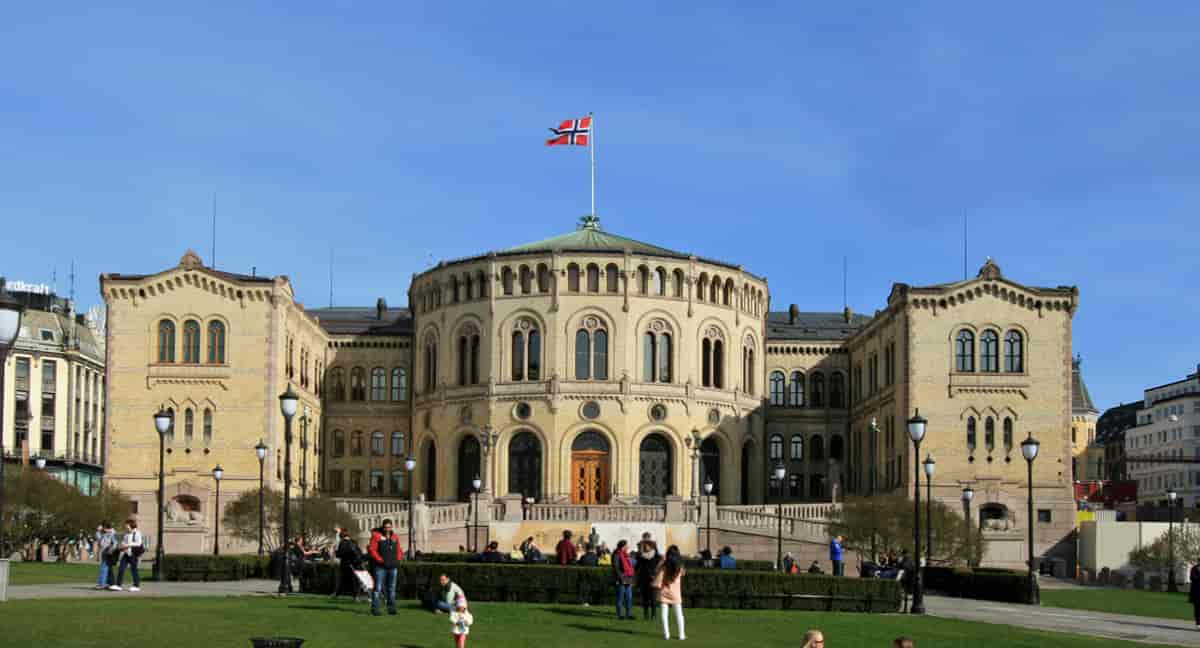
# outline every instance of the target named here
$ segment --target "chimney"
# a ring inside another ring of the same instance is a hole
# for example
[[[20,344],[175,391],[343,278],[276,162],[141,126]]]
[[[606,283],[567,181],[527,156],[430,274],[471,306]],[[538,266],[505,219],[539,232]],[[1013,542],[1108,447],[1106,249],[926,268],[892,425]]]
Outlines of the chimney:
[[[386,300],[381,296],[377,301],[376,308],[377,316],[377,320],[384,321],[387,310],[387,305]]]
[[[797,304],[791,304],[788,311],[789,315],[789,324],[795,325],[798,319],[799,314],[799,310]]]
[[[846,323],[850,323],[854,314],[852,309],[846,305],[843,312],[843,316]]]

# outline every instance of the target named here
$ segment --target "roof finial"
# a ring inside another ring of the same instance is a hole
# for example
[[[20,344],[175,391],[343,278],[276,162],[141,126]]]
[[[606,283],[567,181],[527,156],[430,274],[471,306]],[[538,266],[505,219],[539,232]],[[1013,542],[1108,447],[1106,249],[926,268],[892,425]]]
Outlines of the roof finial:
[[[599,217],[594,214],[589,214],[579,218],[580,222],[579,229],[582,229],[598,231],[600,230]]]

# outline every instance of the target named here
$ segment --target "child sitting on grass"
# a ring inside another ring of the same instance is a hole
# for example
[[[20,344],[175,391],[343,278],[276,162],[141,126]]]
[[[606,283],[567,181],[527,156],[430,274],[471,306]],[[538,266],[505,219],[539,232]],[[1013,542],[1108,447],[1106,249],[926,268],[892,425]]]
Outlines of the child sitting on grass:
[[[452,635],[454,639],[456,648],[465,648],[467,637],[470,631],[470,627],[473,623],[473,617],[467,607],[466,599],[461,597],[456,599],[455,604],[455,609],[449,616],[452,627]]]

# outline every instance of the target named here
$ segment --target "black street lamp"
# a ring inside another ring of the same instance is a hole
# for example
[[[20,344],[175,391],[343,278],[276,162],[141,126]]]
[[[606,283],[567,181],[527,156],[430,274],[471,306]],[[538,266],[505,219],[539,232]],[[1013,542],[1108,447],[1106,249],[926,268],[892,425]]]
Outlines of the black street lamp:
[[[972,537],[972,520],[971,505],[974,495],[974,490],[971,486],[967,486],[962,489],[962,500],[964,507],[964,516],[966,527],[967,535],[966,539],[967,543],[968,555],[967,561],[970,568],[973,556],[971,543]]]
[[[158,434],[160,443],[157,500],[157,522],[155,556],[152,572],[153,579],[157,581],[161,579],[161,572],[164,555],[163,542],[164,532],[165,489],[164,482],[165,460],[165,436],[171,429],[173,425],[173,411],[160,408],[153,418],[155,428]]]
[[[216,500],[216,504],[214,508],[214,535],[213,556],[219,556],[219,540],[220,506],[220,484],[223,477],[223,470],[219,464],[212,470],[212,475],[214,479],[216,492],[215,494]]]
[[[281,533],[282,568],[278,593],[284,595],[292,593],[292,589],[288,545],[290,529],[290,496],[291,474],[291,459],[290,450],[292,442],[291,422],[298,408],[299,398],[289,383],[285,392],[279,396],[281,412],[285,420],[285,450],[284,477],[283,518]]]
[[[264,522],[265,518],[264,503],[264,463],[268,448],[261,439],[255,447],[256,456],[260,465],[259,504],[258,539],[258,555],[264,554]]]
[[[711,478],[706,478],[703,488],[705,493],[706,501],[706,549],[711,558],[711,496],[714,486]]]
[[[782,505],[783,501],[782,492],[785,476],[786,478],[786,469],[782,463],[778,463],[774,469],[772,480],[772,485],[778,489],[777,504],[777,553],[776,570],[783,570],[782,561],[783,554],[782,543],[782,536],[783,516]]]
[[[481,479],[477,474],[472,481],[473,492],[472,494],[472,505],[474,521],[471,536],[468,540],[468,547],[474,546],[473,551],[478,552],[478,541],[477,537],[478,527],[478,517],[479,513],[478,506],[478,498],[482,484]]]
[[[926,503],[926,566],[932,565],[932,529],[933,525],[932,510],[932,481],[936,466],[936,460],[928,453],[926,458],[922,463],[926,477],[927,494]]]
[[[9,555],[4,549],[5,544],[4,521],[4,510],[5,494],[4,490],[5,476],[5,454],[3,442],[2,423],[4,419],[4,408],[3,387],[5,383],[5,367],[9,350],[14,344],[19,334],[24,306],[5,291],[5,281],[0,278],[0,557]]]
[[[1169,503],[1169,531],[1168,535],[1169,549],[1169,565],[1167,591],[1173,593],[1178,591],[1176,579],[1176,568],[1174,546],[1174,535],[1173,531],[1174,513],[1178,494],[1174,489],[1170,489],[1167,494]]]
[[[413,480],[413,472],[416,466],[416,460],[410,455],[404,460],[404,466],[408,477],[407,481],[408,491],[408,556],[410,560],[415,559],[414,553],[414,519],[413,496],[414,485]]]
[[[919,408],[913,417],[906,422],[909,435],[914,445],[914,472],[915,476],[914,491],[914,554],[915,572],[913,576],[913,597],[910,609],[910,614],[925,614],[925,608],[923,602],[923,568],[921,564],[920,515],[920,483],[921,467],[916,460],[919,456],[921,442],[926,434],[927,420],[919,415]]]
[[[307,474],[308,438],[307,433],[310,420],[308,408],[306,406],[304,414],[300,417],[301,429],[300,447],[302,454],[302,460],[301,473],[299,482],[302,492],[302,496],[300,502],[300,524],[299,531],[307,544],[306,508],[307,492]]]
[[[1027,460],[1028,488],[1027,506],[1028,546],[1028,565],[1029,571],[1028,576],[1032,602],[1035,605],[1039,604],[1039,598],[1036,586],[1036,575],[1034,569],[1034,525],[1033,474],[1033,463],[1037,456],[1040,445],[1031,435],[1021,443],[1022,456]]]

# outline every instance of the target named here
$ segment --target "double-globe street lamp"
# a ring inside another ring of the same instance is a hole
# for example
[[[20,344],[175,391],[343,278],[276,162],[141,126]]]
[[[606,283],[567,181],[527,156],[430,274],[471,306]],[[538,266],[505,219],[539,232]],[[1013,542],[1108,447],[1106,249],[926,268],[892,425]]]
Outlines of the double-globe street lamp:
[[[5,367],[9,350],[15,342],[19,334],[24,307],[20,302],[10,296],[5,289],[5,281],[0,278],[0,395],[5,382]],[[4,521],[4,510],[5,494],[4,490],[5,474],[5,454],[3,442],[4,435],[0,433],[0,558],[8,555],[4,548],[5,544]],[[4,418],[4,398],[0,397],[0,432]]]
[[[914,471],[915,475],[914,492],[914,525],[913,529],[914,539],[914,555],[913,596],[910,614],[925,614],[925,609],[923,602],[923,579],[922,575],[920,533],[921,526],[920,519],[920,483],[921,467],[916,460],[919,456],[921,442],[926,434],[927,420],[919,415],[919,408],[913,417],[907,420],[908,433],[914,445]]]
[[[783,488],[786,475],[786,469],[781,462],[775,466],[772,477],[772,486],[776,488],[777,492],[777,553],[776,570],[783,570],[782,559],[783,555],[782,542],[783,512],[782,506],[783,500]]]
[[[153,418],[155,428],[158,435],[160,448],[159,457],[157,500],[157,524],[156,533],[155,556],[152,572],[153,579],[157,581],[161,579],[161,572],[164,555],[163,541],[164,535],[165,489],[164,479],[165,463],[165,436],[171,429],[173,425],[173,411],[160,408]]]
[[[932,536],[933,532],[932,503],[932,482],[936,466],[936,460],[928,453],[926,458],[922,463],[926,478],[926,559],[925,564],[929,567],[932,563]]]
[[[1028,547],[1028,585],[1031,595],[1033,605],[1038,605],[1040,600],[1036,583],[1034,559],[1034,524],[1033,473],[1033,463],[1037,456],[1040,446],[1039,442],[1030,435],[1021,444],[1022,455],[1027,462],[1027,519],[1028,535],[1027,539]]]
[[[410,560],[415,559],[414,553],[414,518],[413,495],[414,488],[413,477],[413,472],[416,466],[416,460],[410,455],[404,460],[404,466],[407,474],[408,506],[408,557]]]
[[[1174,535],[1173,531],[1174,515],[1178,494],[1174,489],[1170,489],[1167,494],[1169,505],[1169,531],[1168,535],[1169,551],[1168,591],[1173,593],[1178,591],[1176,579],[1176,568],[1174,546]]]
[[[218,464],[213,468],[212,473],[215,484],[215,494],[216,504],[214,508],[214,535],[213,556],[219,556],[219,535],[220,531],[219,527],[220,519],[220,486],[223,475],[223,468]]]
[[[261,439],[255,447],[255,451],[260,467],[260,476],[258,494],[259,498],[258,507],[258,555],[264,554],[264,523],[265,519],[264,508],[264,464],[268,448]]]
[[[714,486],[710,476],[705,481],[703,485],[706,501],[706,550],[711,558],[711,533],[712,529],[711,524],[711,497]]]
[[[973,554],[971,542],[972,530],[972,520],[971,505],[974,495],[974,490],[971,486],[967,486],[962,489],[962,500],[964,508],[964,517],[967,535],[966,538],[968,554],[968,565],[970,568]]]
[[[291,473],[291,459],[290,450],[292,442],[291,422],[298,408],[299,398],[289,383],[285,392],[279,396],[281,411],[285,420],[285,451],[284,474],[283,521],[281,532],[281,549],[282,553],[280,582],[278,592],[281,596],[292,592],[288,544],[290,528],[290,495]]]

